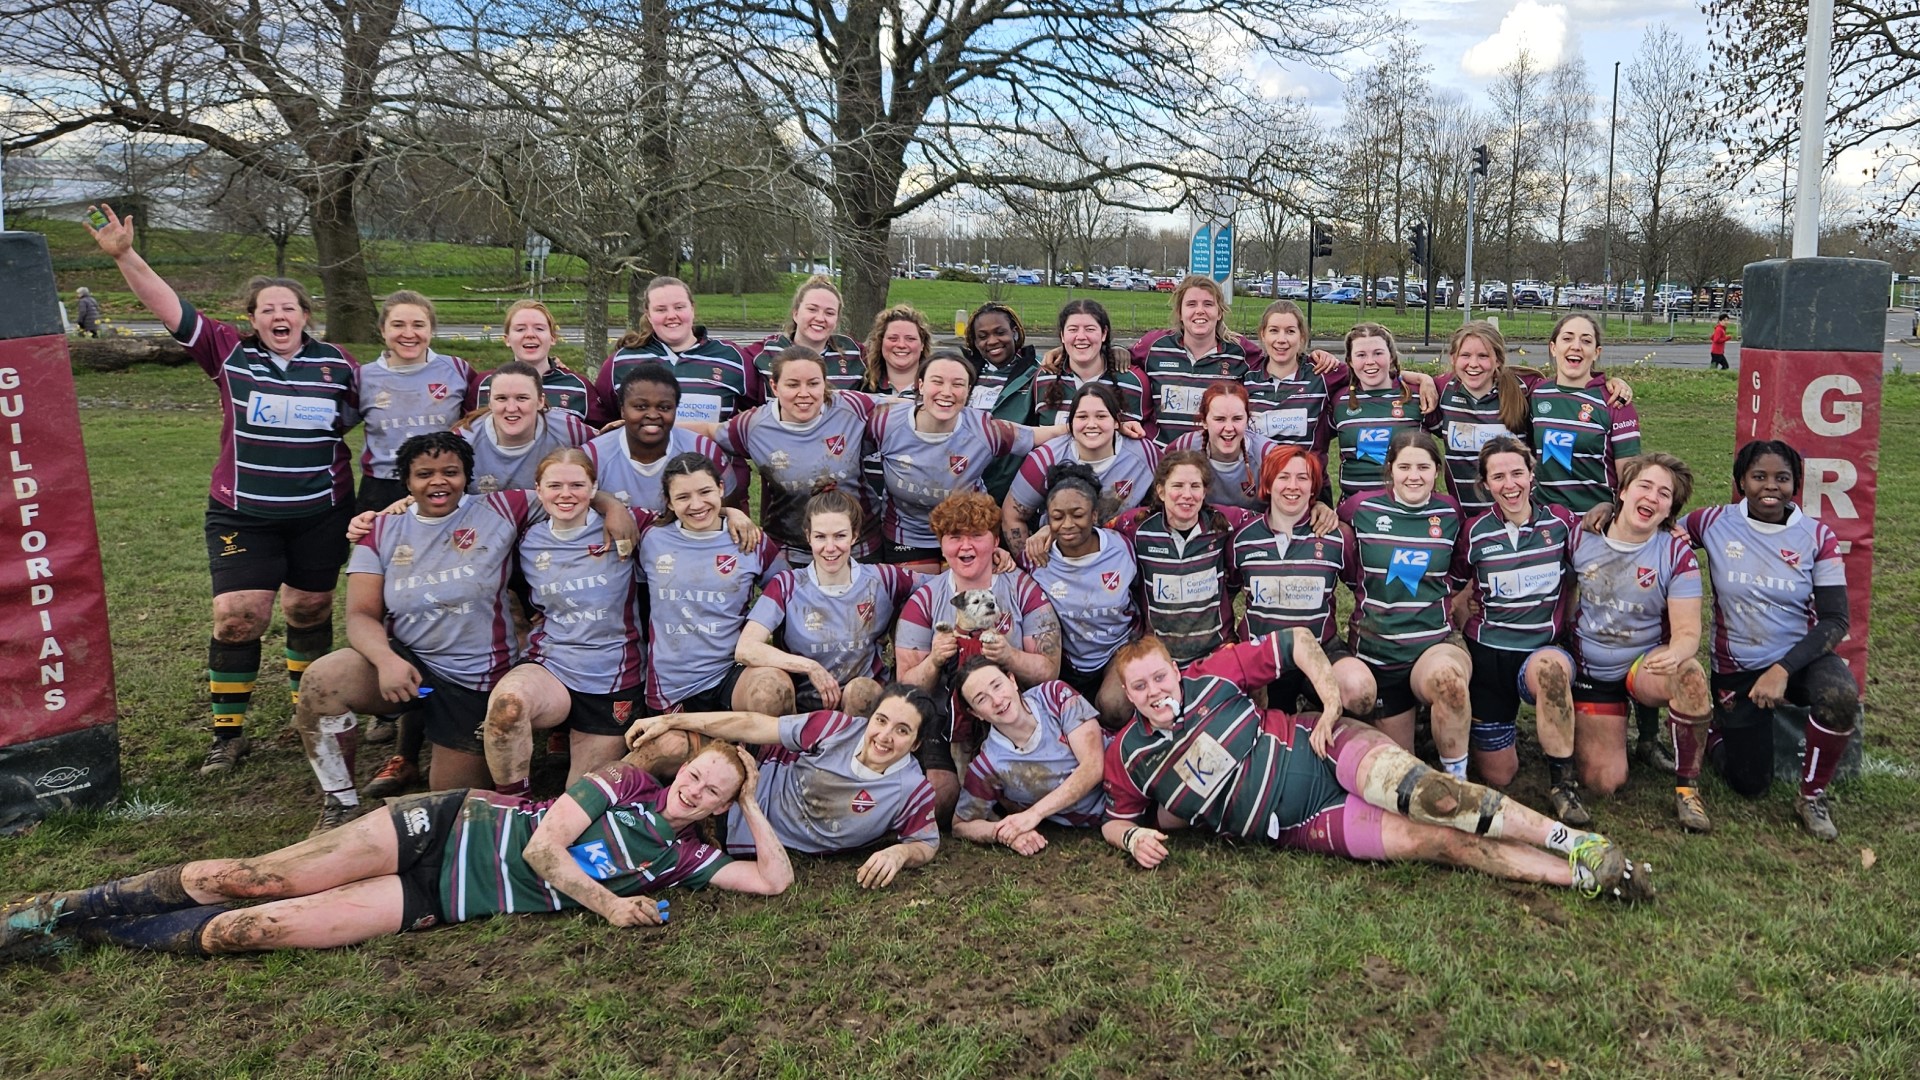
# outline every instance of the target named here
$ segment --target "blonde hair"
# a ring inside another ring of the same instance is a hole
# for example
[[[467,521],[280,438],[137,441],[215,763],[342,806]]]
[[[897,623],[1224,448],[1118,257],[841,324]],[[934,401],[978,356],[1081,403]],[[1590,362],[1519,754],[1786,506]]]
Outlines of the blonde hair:
[[[437,330],[437,312],[431,300],[425,296],[413,290],[398,290],[389,294],[382,302],[379,313],[379,321],[383,326],[395,309],[402,306],[415,306],[425,311],[431,329]]]
[[[836,283],[825,274],[814,274],[801,283],[794,293],[790,306],[789,317],[785,325],[785,332],[790,341],[797,332],[797,314],[804,299],[808,293],[820,290],[829,291],[838,302],[844,299]],[[836,332],[838,329],[838,320],[836,319]]]
[[[1219,283],[1207,275],[1189,274],[1177,284],[1171,294],[1172,300],[1171,304],[1173,328],[1176,334],[1181,333],[1180,313],[1185,294],[1194,289],[1202,289],[1212,294],[1222,314],[1215,327],[1215,336],[1218,343],[1225,346],[1230,340],[1226,326],[1230,303]]]
[[[884,377],[886,365],[881,349],[887,326],[894,322],[910,322],[917,328],[921,341],[921,354],[919,366],[923,367],[932,354],[933,329],[926,316],[910,305],[900,304],[886,309],[876,315],[865,343],[863,357],[865,367],[860,384],[860,390],[868,392],[883,391],[881,381]]]
[[[560,325],[550,309],[541,300],[523,299],[510,304],[504,313],[502,324],[503,330],[512,324],[515,315],[525,311],[538,311],[545,319],[549,330],[557,345],[560,335]]]
[[[576,447],[564,447],[553,450],[540,460],[536,468],[535,481],[536,488],[551,467],[570,464],[582,466],[590,483],[597,483],[597,471],[592,458],[583,449]]]

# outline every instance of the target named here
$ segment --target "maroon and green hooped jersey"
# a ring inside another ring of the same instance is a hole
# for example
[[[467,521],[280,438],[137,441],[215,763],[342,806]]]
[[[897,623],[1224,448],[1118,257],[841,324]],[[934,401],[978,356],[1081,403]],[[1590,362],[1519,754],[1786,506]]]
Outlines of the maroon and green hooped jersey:
[[[1519,525],[1508,523],[1497,510],[1486,511],[1473,518],[1459,536],[1453,554],[1452,572],[1456,582],[1472,584],[1478,607],[1463,629],[1466,637],[1491,649],[1529,652],[1561,641],[1571,612],[1571,559],[1580,525],[1567,508],[1535,500],[1531,520]]]
[[[1238,344],[1216,345],[1213,350],[1198,358],[1189,354],[1179,334],[1162,331],[1143,338],[1132,348],[1132,360],[1145,374],[1148,404],[1155,426],[1153,433],[1162,445],[1200,427],[1199,402],[1207,388],[1216,382],[1239,381],[1257,353],[1257,346],[1243,338]]]
[[[1265,515],[1250,520],[1235,531],[1231,552],[1232,569],[1244,592],[1246,601],[1239,632],[1243,640],[1292,628],[1304,628],[1324,644],[1336,639],[1335,587],[1343,575],[1351,531],[1345,525],[1327,536],[1316,536],[1304,517],[1287,535],[1277,536]]]
[[[1480,482],[1478,456],[1481,446],[1497,437],[1510,436],[1526,441],[1525,433],[1510,432],[1500,418],[1501,402],[1496,382],[1484,396],[1476,396],[1450,373],[1438,379],[1439,409],[1449,491],[1460,505],[1463,514],[1471,518],[1492,509],[1493,501]]]
[[[1113,373],[1109,372],[1093,379],[1083,379],[1066,368],[1062,359],[1063,370],[1058,372],[1038,371],[1034,378],[1034,394],[1036,423],[1044,426],[1069,423],[1071,405],[1078,390],[1091,383],[1104,383],[1116,393],[1121,403],[1121,415],[1115,418],[1116,422],[1130,419],[1144,423],[1146,380],[1139,368],[1129,365],[1123,372]]]
[[[542,396],[551,411],[570,413],[584,421],[588,419],[590,404],[590,388],[585,380],[555,360],[549,359],[549,369],[541,377]],[[486,407],[490,399],[490,386],[498,371],[483,376],[475,390],[475,407]]]
[[[1355,494],[1342,501],[1338,514],[1353,531],[1352,547],[1346,554],[1345,579],[1356,594],[1356,603],[1350,623],[1351,646],[1358,657],[1380,668],[1410,667],[1428,647],[1445,641],[1452,631],[1447,601],[1456,584],[1451,572],[1453,548],[1463,526],[1457,505],[1449,496],[1434,494],[1424,506],[1407,507],[1385,490]]]
[[[1322,375],[1316,373],[1310,363],[1301,362],[1292,378],[1280,379],[1269,373],[1264,361],[1247,372],[1244,382],[1249,393],[1251,410],[1248,429],[1279,445],[1295,445],[1311,451],[1324,459],[1324,450],[1333,435],[1331,405],[1348,383],[1351,371],[1343,364]]]
[[[1182,704],[1170,730],[1156,729],[1138,715],[1107,745],[1105,769],[1109,819],[1153,825],[1153,808],[1227,835],[1271,839],[1347,798],[1331,766],[1307,746],[1294,744],[1297,728],[1286,714],[1276,711],[1263,716],[1243,690],[1266,685],[1294,667],[1284,636],[1272,636],[1226,648],[1194,665],[1181,681]]]
[[[1439,420],[1437,412],[1431,422],[1421,414],[1418,395],[1408,393],[1406,401],[1402,401],[1403,387],[1397,382],[1387,387],[1373,390],[1352,387],[1332,400],[1331,419],[1339,449],[1339,485],[1344,496],[1385,486],[1386,455],[1392,438],[1401,428],[1433,425]]]
[[[1205,508],[1193,530],[1183,534],[1170,527],[1164,513],[1140,506],[1122,516],[1115,528],[1131,545],[1138,570],[1141,608],[1148,631],[1161,639],[1176,662],[1184,666],[1233,640],[1232,591],[1236,584],[1231,573],[1229,553],[1233,531],[1253,517],[1249,512],[1232,507]]]
[[[668,790],[642,768],[617,761],[579,778],[565,792],[592,820],[587,828],[568,848],[582,871],[618,896],[649,895],[673,886],[703,889],[732,859],[689,833],[677,834],[659,810]],[[462,922],[497,914],[558,911],[582,906],[541,878],[525,861],[523,851],[555,801],[535,802],[480,789],[469,790],[442,860],[439,897],[449,922]]]
[[[832,390],[857,390],[865,372],[861,343],[846,335],[834,333],[822,355],[827,387]],[[774,334],[741,350],[754,369],[768,401],[772,400],[773,377],[771,367],[774,359],[794,342],[785,334]]]
[[[1637,412],[1632,405],[1612,406],[1607,403],[1604,385],[1570,388],[1543,381],[1529,395],[1534,442],[1540,458],[1536,481],[1541,498],[1581,514],[1612,498],[1617,477],[1616,463],[1641,452]]]
[[[359,421],[359,366],[340,348],[306,336],[292,360],[281,362],[254,336],[243,337],[233,327],[206,317],[181,299],[182,320],[173,334],[218,388],[222,407],[220,451],[210,485],[211,500],[229,509],[266,518],[305,517],[353,502],[351,456],[343,436]]]

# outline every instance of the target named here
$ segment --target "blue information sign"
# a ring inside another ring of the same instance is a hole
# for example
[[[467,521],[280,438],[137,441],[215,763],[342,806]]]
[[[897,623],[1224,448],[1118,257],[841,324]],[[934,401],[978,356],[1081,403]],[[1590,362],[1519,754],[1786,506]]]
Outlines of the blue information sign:
[[[1195,230],[1192,238],[1188,273],[1193,274],[1206,275],[1211,272],[1213,261],[1213,250],[1212,233],[1208,226],[1202,225]]]
[[[1233,267],[1233,227],[1229,224],[1222,224],[1215,229],[1211,262],[1211,274],[1216,281],[1224,283],[1230,279]],[[1201,270],[1195,272],[1208,272]]]

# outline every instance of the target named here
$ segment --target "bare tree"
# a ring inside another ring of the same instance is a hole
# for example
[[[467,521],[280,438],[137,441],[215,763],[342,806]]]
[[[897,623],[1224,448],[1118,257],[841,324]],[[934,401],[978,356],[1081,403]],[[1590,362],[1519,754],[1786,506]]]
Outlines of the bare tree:
[[[1638,264],[1644,286],[1641,321],[1652,322],[1655,294],[1672,242],[1666,213],[1689,192],[1709,163],[1705,146],[1704,121],[1696,94],[1699,72],[1692,45],[1662,23],[1649,27],[1627,72],[1628,94],[1620,139],[1620,160],[1627,177]]]
[[[308,220],[310,209],[301,191],[252,170],[228,163],[221,188],[210,204],[222,222],[234,231],[265,236],[275,247],[275,276],[286,277],[288,270],[288,249],[294,236],[298,235]]]
[[[1485,123],[1464,96],[1454,90],[1433,93],[1421,115],[1422,125],[1414,141],[1413,160],[1418,186],[1415,198],[1428,216],[1430,258],[1436,263],[1436,278],[1442,273],[1463,284],[1466,234],[1467,179],[1472,166],[1471,149],[1487,140]]]
[[[1533,220],[1540,208],[1541,168],[1546,151],[1540,136],[1545,119],[1546,74],[1529,51],[1522,49],[1498,74],[1490,90],[1493,131],[1492,149],[1496,172],[1486,187],[1495,198],[1492,217],[1499,230],[1503,272],[1507,285],[1507,306],[1510,312],[1514,303],[1514,284],[1521,244],[1531,233]]]
[[[6,149],[31,146],[98,125],[189,140],[217,151],[243,166],[301,191],[312,209],[311,223],[331,338],[349,341],[377,340],[362,244],[356,194],[375,151],[371,127],[400,23],[402,0],[280,0],[271,11],[237,0],[1,0],[0,94],[32,102],[36,116],[7,132]]]
[[[1590,194],[1594,191],[1595,127],[1592,117],[1596,101],[1582,59],[1576,55],[1566,58],[1552,70],[1543,110],[1542,173],[1546,180],[1554,262],[1554,299],[1557,304],[1561,287],[1570,283],[1569,250],[1581,220],[1595,203]]]

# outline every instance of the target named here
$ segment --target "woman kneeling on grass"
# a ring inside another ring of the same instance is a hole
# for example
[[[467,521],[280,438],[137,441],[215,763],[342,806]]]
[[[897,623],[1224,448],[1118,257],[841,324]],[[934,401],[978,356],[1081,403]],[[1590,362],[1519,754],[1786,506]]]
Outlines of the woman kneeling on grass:
[[[668,901],[649,898],[673,885],[777,896],[793,882],[785,850],[756,801],[757,771],[749,756],[730,744],[716,741],[680,768],[669,787],[632,762],[614,762],[579,779],[557,800],[538,803],[480,790],[456,790],[409,797],[338,829],[256,858],[195,861],[73,891],[48,893],[8,907],[0,924],[0,948],[57,933],[136,948],[201,955],[350,945],[385,935],[504,914],[589,908],[617,926],[656,926],[668,921]],[[691,826],[734,807],[754,840],[754,861],[736,861],[692,835]],[[271,901],[236,909],[228,901]]]
[[[731,739],[757,747],[768,813],[779,843],[804,854],[861,851],[892,835],[894,842],[873,852],[861,865],[856,878],[863,888],[882,888],[892,883],[901,870],[924,865],[934,859],[940,840],[934,814],[934,791],[913,754],[925,727],[934,720],[934,704],[927,692],[899,683],[888,684],[867,720],[828,710],[779,717],[744,711],[671,714],[640,719],[629,730],[630,758],[658,774],[686,754],[699,752],[709,738]],[[747,856],[765,845],[761,832],[734,818],[727,828],[727,851]]]
[[[1103,738],[1096,710],[1080,693],[1063,681],[1046,681],[1022,692],[1008,670],[985,656],[974,656],[959,666],[954,682],[967,707],[991,729],[969,765],[954,819],[953,834],[978,843],[1006,845],[1022,855],[1034,855],[1048,843],[1036,830],[1042,821],[1074,827],[1098,826],[1107,803],[1101,787],[1103,772]]]
[[[1339,683],[1312,633],[1296,629],[1223,649],[1189,667],[1185,676],[1154,636],[1127,644],[1115,658],[1136,717],[1107,747],[1104,775],[1109,803],[1102,836],[1145,869],[1167,859],[1166,830],[1196,824],[1223,834],[1364,860],[1420,860],[1475,869],[1496,877],[1557,885],[1634,902],[1654,897],[1650,866],[1631,862],[1619,848],[1599,834],[1576,831],[1487,788],[1428,767],[1376,729],[1328,711],[1313,719],[1258,709],[1246,694],[1297,668],[1306,674],[1323,701],[1340,701]]]

